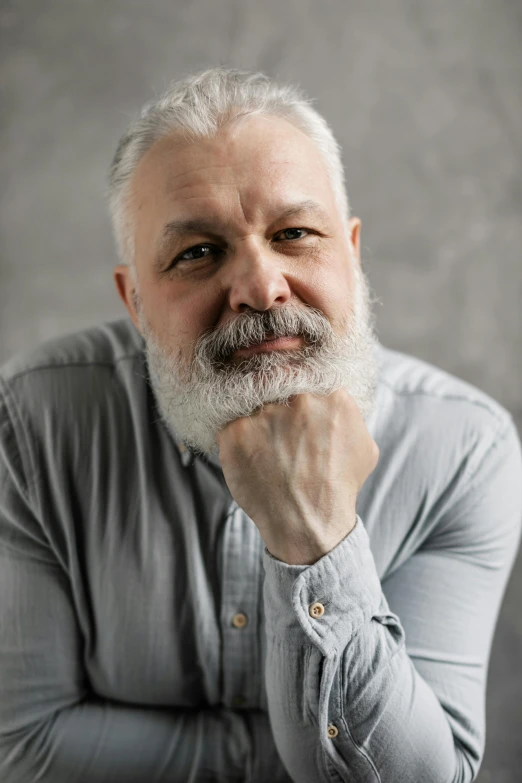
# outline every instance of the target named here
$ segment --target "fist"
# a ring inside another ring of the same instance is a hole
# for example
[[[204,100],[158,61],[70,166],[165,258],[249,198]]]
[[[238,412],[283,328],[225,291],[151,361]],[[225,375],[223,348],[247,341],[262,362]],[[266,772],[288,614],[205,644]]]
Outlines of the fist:
[[[296,395],[286,404],[269,404],[251,416],[233,420],[218,433],[219,456],[226,482],[233,497],[258,527],[270,554],[286,562],[314,562],[332,549],[353,529],[356,519],[356,500],[361,488],[378,463],[379,449],[369,432],[354,398],[342,388],[325,397],[308,394]]]

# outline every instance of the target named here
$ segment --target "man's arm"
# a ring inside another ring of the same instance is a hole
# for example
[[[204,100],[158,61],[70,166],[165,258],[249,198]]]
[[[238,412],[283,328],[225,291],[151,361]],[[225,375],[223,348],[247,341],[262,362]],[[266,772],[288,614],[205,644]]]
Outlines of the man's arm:
[[[292,778],[300,783],[354,781],[365,783],[472,783],[478,772],[484,751],[486,675],[494,630],[505,588],[519,544],[522,515],[522,456],[517,432],[511,418],[499,434],[487,435],[488,443],[471,456],[434,514],[433,531],[422,548],[380,585],[364,522],[358,516],[355,529],[330,552],[311,566],[289,565],[264,552],[267,638],[266,683],[270,718],[276,746]]]
[[[31,505],[19,451],[8,417],[0,414],[0,780],[4,783],[76,783],[153,783],[157,781],[207,783],[224,780],[253,781],[288,781],[273,742],[268,716],[261,711],[241,712],[221,707],[200,710],[141,708],[97,699],[89,689],[82,663],[82,645],[66,572],[57,561]]]

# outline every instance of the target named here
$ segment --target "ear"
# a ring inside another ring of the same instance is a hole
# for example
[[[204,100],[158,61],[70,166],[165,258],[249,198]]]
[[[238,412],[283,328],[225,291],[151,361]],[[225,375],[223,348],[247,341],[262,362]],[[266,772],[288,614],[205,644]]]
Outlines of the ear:
[[[348,235],[349,235],[355,259],[360,267],[361,262],[360,253],[360,236],[361,220],[357,217],[351,217],[348,222]]]
[[[124,304],[137,330],[141,333],[137,310],[135,285],[131,273],[130,269],[127,265],[121,264],[115,267],[113,271],[113,276],[118,293]]]

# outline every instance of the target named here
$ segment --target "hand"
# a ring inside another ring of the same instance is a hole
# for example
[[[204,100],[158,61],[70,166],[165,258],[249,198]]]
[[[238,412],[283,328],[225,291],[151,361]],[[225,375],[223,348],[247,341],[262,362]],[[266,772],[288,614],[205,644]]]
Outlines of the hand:
[[[305,394],[293,396],[287,405],[270,403],[251,416],[237,419],[225,426],[217,435],[220,460],[226,482],[234,499],[257,526],[268,550],[274,557],[291,564],[312,564],[329,552],[352,531],[356,521],[356,499],[363,484],[376,467],[380,451],[369,432],[354,398],[342,388],[327,397]]]

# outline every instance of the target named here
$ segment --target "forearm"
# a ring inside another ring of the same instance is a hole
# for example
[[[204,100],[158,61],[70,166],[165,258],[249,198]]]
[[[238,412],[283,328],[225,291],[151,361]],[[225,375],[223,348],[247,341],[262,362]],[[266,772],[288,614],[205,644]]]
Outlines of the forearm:
[[[162,781],[185,783],[189,780],[207,782],[222,780],[250,781],[253,758],[251,731],[255,731],[263,716],[256,712],[247,722],[247,714],[224,708],[211,708],[200,710],[175,709],[165,710],[131,707],[98,700],[85,702],[60,711],[44,723],[0,740],[0,779],[5,783],[27,783],[30,779],[43,783],[158,783]]]
[[[267,652],[265,676],[269,710],[276,746],[292,778],[300,783],[353,781],[360,783],[471,783],[473,771],[467,758],[480,755],[478,735],[466,722],[466,716],[454,714],[452,722],[432,689],[416,670],[405,649],[405,634],[398,617],[391,612],[382,591],[364,529],[360,522],[341,545],[342,549],[307,569],[275,563],[265,558],[268,573],[265,582],[265,607],[267,627]],[[310,609],[316,601],[322,605],[318,612],[310,614]]]
[[[273,642],[267,653],[267,693],[276,746],[293,779],[302,783],[353,781],[360,783],[471,783],[472,772],[466,759],[457,746],[445,713],[432,690],[416,671],[404,649],[392,654],[389,641],[382,638],[386,631],[366,628],[341,656],[324,657],[320,651],[313,649],[302,655],[302,665],[296,665],[295,649],[282,642]],[[302,702],[296,702],[294,693],[304,694]],[[328,736],[332,727],[339,732],[334,736]]]

